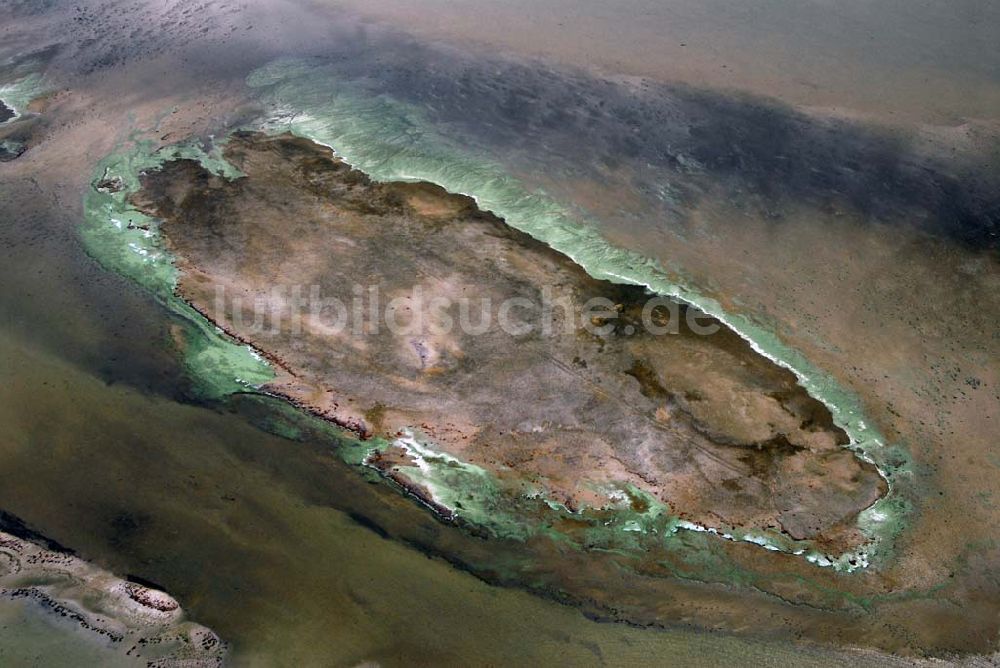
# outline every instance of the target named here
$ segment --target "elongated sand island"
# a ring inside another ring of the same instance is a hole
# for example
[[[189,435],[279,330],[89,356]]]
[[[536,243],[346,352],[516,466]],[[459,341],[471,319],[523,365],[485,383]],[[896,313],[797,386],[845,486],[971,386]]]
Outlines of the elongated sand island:
[[[447,518],[464,511],[418,475],[427,452],[488,471],[509,488],[570,508],[599,507],[629,489],[656,499],[685,521],[716,530],[759,530],[811,542],[827,552],[844,552],[864,542],[855,517],[887,491],[877,469],[843,447],[849,439],[832,421],[827,408],[800,388],[793,374],[754,352],[744,340],[704,316],[692,321],[682,309],[650,304],[646,290],[593,279],[569,258],[478,209],[473,200],[427,183],[377,183],[335,157],[330,149],[301,138],[240,131],[225,144],[224,157],[246,176],[230,179],[211,173],[194,160],[176,159],[145,173],[131,204],[162,221],[160,232],[180,271],[178,294],[234,337],[252,345],[274,364],[278,376],[264,388],[362,436],[390,442],[367,461]]]

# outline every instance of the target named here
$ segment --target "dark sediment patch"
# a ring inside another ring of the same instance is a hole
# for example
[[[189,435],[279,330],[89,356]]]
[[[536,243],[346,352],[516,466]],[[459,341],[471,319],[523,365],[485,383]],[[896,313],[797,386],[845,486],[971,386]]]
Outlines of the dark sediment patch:
[[[376,522],[370,518],[358,512],[349,512],[348,515],[355,523],[362,527],[371,531],[382,538],[388,539],[391,538],[390,534]]]
[[[5,104],[3,100],[0,100],[0,124],[14,117],[15,114],[13,109],[12,109]]]
[[[26,540],[43,546],[47,549],[54,551],[72,555],[76,553],[60,544],[56,541],[40,533],[30,527],[20,518],[13,514],[6,511],[0,510],[0,531],[5,532],[23,540]]]

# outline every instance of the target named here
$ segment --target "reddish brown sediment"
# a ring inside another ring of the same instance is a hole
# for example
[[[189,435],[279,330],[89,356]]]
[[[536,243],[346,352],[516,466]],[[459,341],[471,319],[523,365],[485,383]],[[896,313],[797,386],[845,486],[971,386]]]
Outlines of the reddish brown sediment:
[[[276,365],[277,378],[265,388],[362,435],[394,436],[402,427],[417,427],[442,450],[573,508],[606,503],[608,485],[632,484],[664,501],[680,517],[710,527],[779,530],[832,551],[856,547],[862,539],[853,519],[887,490],[876,469],[843,447],[848,440],[822,404],[807,394],[789,372],[754,352],[746,342],[724,327],[710,335],[696,335],[682,317],[676,334],[654,335],[642,326],[643,289],[593,279],[567,257],[477,208],[473,200],[428,183],[377,183],[335,158],[329,149],[299,138],[238,132],[226,146],[225,157],[247,176],[233,181],[211,174],[194,161],[176,160],[145,176],[132,204],[164,221],[160,230],[180,269],[179,295],[233,336],[252,345]],[[351,304],[354,285],[377,286],[383,301],[424,291],[424,322],[442,326],[397,334],[384,326],[372,334],[331,327],[328,315],[293,305],[292,285]],[[540,305],[547,287],[570,308],[555,308],[551,333],[510,334],[495,326],[478,335],[444,327],[443,312],[459,323],[459,298],[490,299],[494,307],[516,296]],[[599,334],[577,322],[565,327],[567,313],[580,313],[594,296],[611,300],[618,316],[592,322],[611,326]],[[267,312],[280,316],[287,326],[259,328],[237,316],[232,297],[267,300]],[[391,476],[404,477],[388,463],[400,453],[389,452],[371,463]],[[396,480],[426,503],[434,504],[433,495],[404,479]],[[425,305],[435,296],[451,299],[451,306],[439,312]]]

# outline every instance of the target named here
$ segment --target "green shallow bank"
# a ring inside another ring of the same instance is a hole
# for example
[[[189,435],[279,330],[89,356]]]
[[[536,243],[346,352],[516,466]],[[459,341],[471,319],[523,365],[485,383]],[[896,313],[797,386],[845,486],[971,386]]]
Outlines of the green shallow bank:
[[[230,177],[240,176],[235,169],[219,157],[218,151],[209,152],[192,145],[182,145],[159,151],[154,150],[150,142],[135,140],[125,149],[100,161],[84,203],[85,220],[81,231],[87,251],[106,268],[123,275],[150,290],[155,297],[184,323],[183,351],[196,393],[205,399],[217,399],[231,393],[253,389],[273,378],[272,370],[252,349],[234,341],[175,294],[177,271],[172,260],[162,247],[158,233],[158,221],[142,214],[128,204],[127,196],[139,188],[139,176],[144,170],[153,169],[169,159],[184,158],[196,160],[212,171]]]
[[[910,466],[908,455],[900,446],[890,445],[865,418],[858,399],[749,316],[726,313],[719,304],[678,281],[676,274],[648,259],[609,245],[591,224],[569,214],[566,207],[512,178],[499,164],[472,154],[433,129],[417,110],[385,96],[374,97],[345,82],[335,81],[324,69],[285,59],[253,72],[247,84],[258,89],[268,114],[260,126],[271,132],[290,132],[332,147],[345,160],[379,180],[424,180],[474,197],[481,207],[502,216],[508,223],[571,257],[596,278],[641,285],[692,305],[728,324],[761,353],[795,373],[809,393],[829,406],[836,423],[848,433],[852,450],[877,466],[891,486],[889,494],[859,516],[859,525],[871,542],[856,553],[829,556],[774,532],[714,531],[676,519],[661,502],[630,486],[599,490],[609,498],[605,506],[573,512],[538,495],[513,494],[487,471],[438,451],[416,431],[394,442],[408,451],[416,463],[404,473],[433,492],[436,502],[453,510],[459,522],[471,530],[523,541],[540,534],[576,547],[629,552],[654,543],[683,550],[698,549],[691,533],[705,533],[708,540],[726,539],[753,542],[766,549],[796,554],[818,565],[849,571],[889,557],[893,537],[900,531],[910,506],[905,495]],[[157,237],[157,222],[130,208],[126,196],[139,187],[138,175],[176,157],[196,160],[214,172],[233,179],[241,175],[221,158],[220,144],[207,149],[189,143],[155,150],[152,144],[135,138],[99,164],[94,172],[94,188],[86,194],[83,236],[87,251],[103,265],[147,287],[183,324],[180,347],[197,394],[206,401],[220,400],[234,393],[253,392],[273,377],[270,367],[251,348],[234,341],[174,294],[178,272]],[[361,443],[326,425],[342,458],[368,476],[378,475],[364,464],[369,454],[389,444],[378,439]],[[274,415],[261,426],[283,435],[293,435],[307,422],[312,430],[317,420],[279,402],[271,402]],[[727,581],[741,580],[747,575],[730,567],[709,569]]]
[[[34,99],[39,97],[46,92],[46,88],[42,76],[34,73],[30,74],[19,74],[15,72],[11,74],[11,80],[0,84],[0,100],[14,113],[13,117],[5,122],[12,122],[24,114],[30,102]]]

